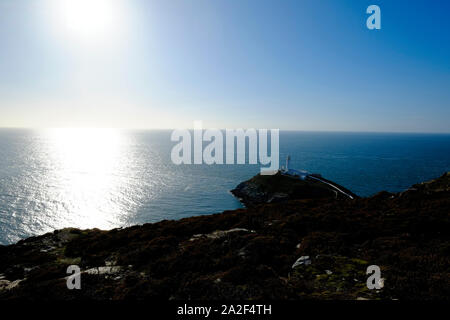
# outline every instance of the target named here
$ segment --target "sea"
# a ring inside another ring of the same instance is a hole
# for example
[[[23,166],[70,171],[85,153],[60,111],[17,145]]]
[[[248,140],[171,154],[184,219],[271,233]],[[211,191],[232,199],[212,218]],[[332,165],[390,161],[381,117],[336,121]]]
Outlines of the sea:
[[[0,129],[0,245],[11,244],[28,237],[67,227],[109,229],[193,216],[217,213],[243,207],[230,192],[235,186],[259,173],[261,165],[249,164],[219,165],[196,164],[174,164],[171,159],[171,152],[176,142],[171,141],[171,130],[64,129]],[[290,167],[320,174],[362,196],[369,196],[383,190],[397,192],[405,190],[413,184],[435,178],[450,170],[450,134],[362,133],[281,131],[279,136],[280,164],[284,164],[287,155],[291,156]]]

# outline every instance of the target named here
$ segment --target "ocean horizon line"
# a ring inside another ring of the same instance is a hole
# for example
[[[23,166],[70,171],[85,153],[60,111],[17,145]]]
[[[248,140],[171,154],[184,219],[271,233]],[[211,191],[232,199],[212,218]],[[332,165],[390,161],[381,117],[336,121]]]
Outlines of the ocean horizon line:
[[[0,130],[106,130],[129,131],[171,131],[181,129],[194,130],[194,128],[187,127],[175,128],[134,128],[112,127],[64,127],[22,127],[18,126],[4,127],[0,126]],[[448,132],[417,131],[372,131],[364,130],[366,131],[350,130],[313,130],[291,129],[279,129],[280,132],[289,133],[297,133],[301,132],[308,133],[326,133],[349,134],[405,134],[428,135],[450,135],[450,131]],[[251,129],[252,127],[235,127],[231,128],[216,128],[219,130],[224,130],[231,129],[229,130],[245,129],[243,130]],[[206,127],[202,129],[204,130],[210,129],[210,127]],[[270,129],[268,128],[260,128],[263,129]],[[259,130],[259,128],[253,128]]]

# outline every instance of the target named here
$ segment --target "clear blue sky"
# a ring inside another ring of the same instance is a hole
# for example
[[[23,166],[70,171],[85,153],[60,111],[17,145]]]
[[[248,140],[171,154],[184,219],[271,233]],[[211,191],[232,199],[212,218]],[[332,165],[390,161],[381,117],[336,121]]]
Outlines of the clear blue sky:
[[[308,1],[222,0],[125,0],[99,0],[99,6],[87,1],[67,12],[60,8],[61,0],[0,0],[0,127],[102,127],[157,128],[192,127],[194,120],[202,120],[205,127],[273,128],[303,130],[450,132],[450,1],[418,1],[312,0]],[[381,30],[367,30],[365,9],[373,3],[381,7]]]

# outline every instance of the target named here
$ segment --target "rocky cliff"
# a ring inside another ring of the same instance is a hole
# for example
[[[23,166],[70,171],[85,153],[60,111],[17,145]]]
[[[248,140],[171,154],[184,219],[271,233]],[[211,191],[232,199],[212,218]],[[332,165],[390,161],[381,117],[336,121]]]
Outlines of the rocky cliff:
[[[248,207],[266,203],[277,203],[297,199],[335,199],[339,200],[348,198],[347,194],[355,198],[359,197],[347,189],[327,179],[320,177],[321,181],[308,177],[304,180],[295,177],[281,174],[279,171],[276,175],[257,175],[250,179],[239,184],[235,189],[231,190],[231,193],[240,199],[243,204]],[[342,190],[344,193],[336,191],[337,189]]]
[[[381,192],[371,197],[352,200],[338,200],[332,197],[321,197],[317,199],[292,199],[286,202],[264,204],[218,214],[188,218],[177,221],[165,221],[109,231],[66,229],[24,240],[9,246],[0,246],[0,299],[69,300],[74,299],[336,299],[446,299],[450,296],[450,173],[435,180],[415,185],[401,193]],[[81,290],[68,290],[66,283],[68,265],[78,265],[81,269]],[[383,288],[370,290],[366,285],[368,265],[380,266]]]

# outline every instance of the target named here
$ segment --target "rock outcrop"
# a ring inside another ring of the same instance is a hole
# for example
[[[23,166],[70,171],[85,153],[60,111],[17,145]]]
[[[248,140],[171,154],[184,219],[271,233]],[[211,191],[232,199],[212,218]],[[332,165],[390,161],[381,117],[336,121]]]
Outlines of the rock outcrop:
[[[246,207],[251,207],[259,204],[284,202],[289,200],[300,199],[349,199],[342,193],[337,191],[332,186],[336,187],[354,198],[359,197],[347,189],[337,184],[322,177],[319,177],[323,182],[308,177],[304,180],[278,173],[274,175],[257,175],[250,179],[239,184],[235,189],[231,190],[232,194],[239,198]]]

